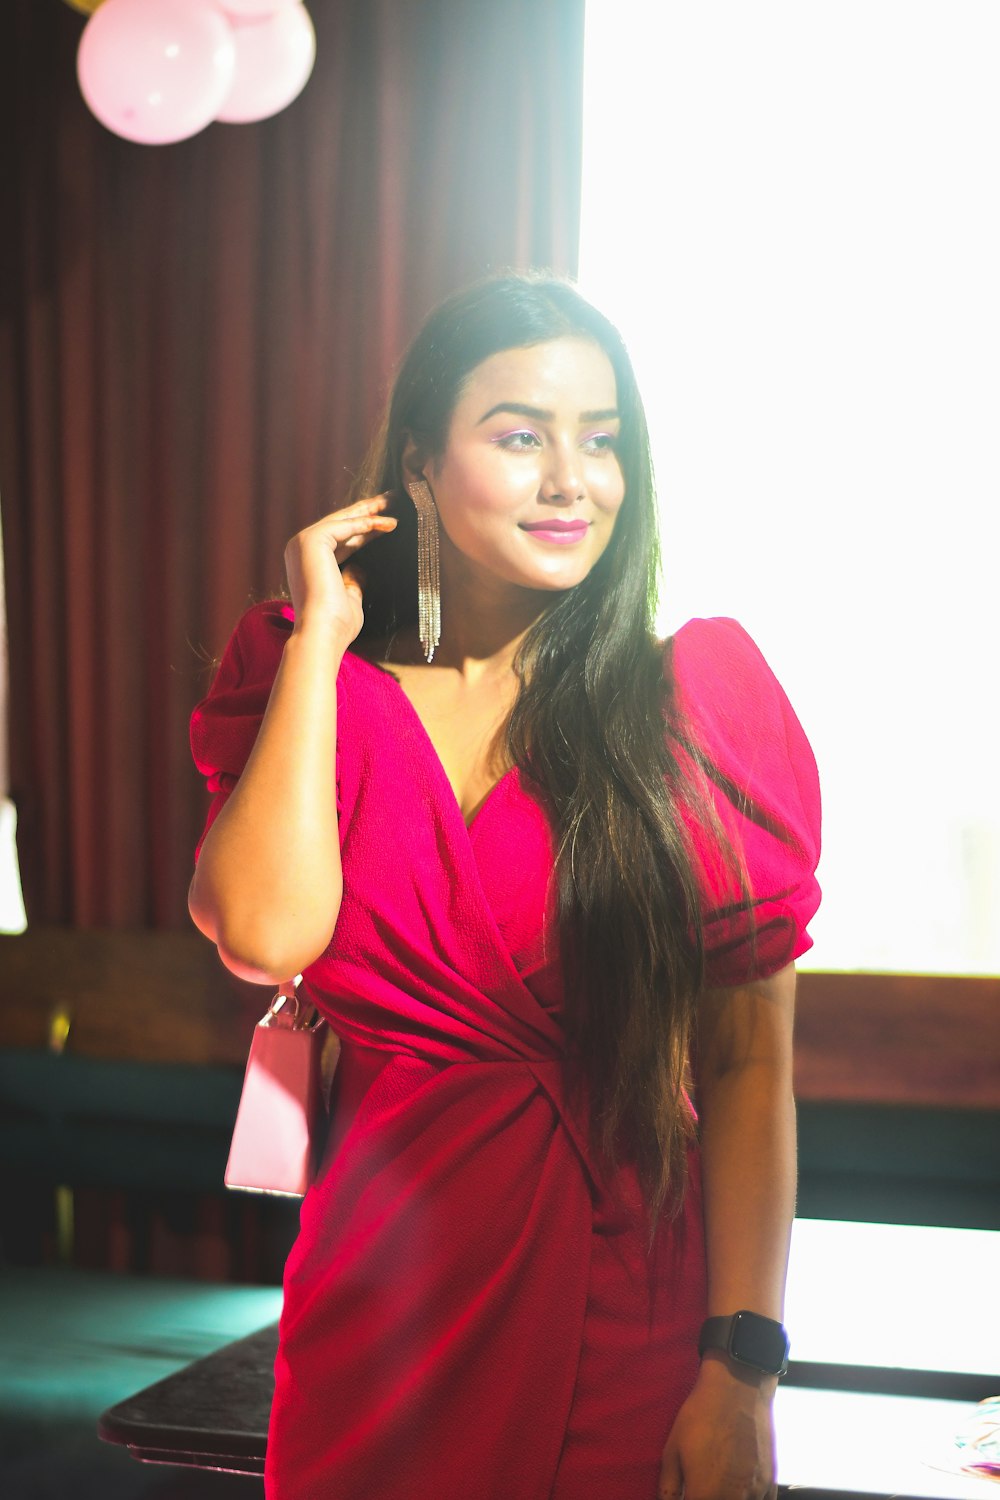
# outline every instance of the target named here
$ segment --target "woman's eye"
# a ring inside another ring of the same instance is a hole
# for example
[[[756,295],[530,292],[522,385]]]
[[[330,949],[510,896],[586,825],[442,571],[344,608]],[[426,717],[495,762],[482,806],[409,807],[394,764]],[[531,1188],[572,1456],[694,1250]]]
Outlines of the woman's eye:
[[[541,445],[537,435],[529,430],[518,430],[513,432],[505,433],[495,439],[496,443],[508,451],[519,452],[530,451]]]
[[[600,455],[616,452],[618,440],[615,435],[608,433],[595,433],[584,440],[583,447],[585,451]]]

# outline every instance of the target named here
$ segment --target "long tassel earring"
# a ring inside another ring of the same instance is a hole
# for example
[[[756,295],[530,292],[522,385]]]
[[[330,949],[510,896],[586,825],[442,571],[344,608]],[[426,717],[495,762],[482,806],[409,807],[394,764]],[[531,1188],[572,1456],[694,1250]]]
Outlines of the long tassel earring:
[[[441,624],[440,603],[439,530],[436,507],[428,484],[424,481],[416,481],[408,485],[408,491],[417,511],[418,523],[418,586],[419,636],[428,664],[432,661],[435,649],[440,643]]]

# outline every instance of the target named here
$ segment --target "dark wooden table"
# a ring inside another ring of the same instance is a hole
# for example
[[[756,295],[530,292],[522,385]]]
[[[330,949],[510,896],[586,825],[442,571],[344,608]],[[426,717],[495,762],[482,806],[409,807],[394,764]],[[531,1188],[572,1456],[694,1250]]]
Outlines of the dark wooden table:
[[[125,1445],[135,1458],[148,1462],[168,1463],[246,1474],[263,1474],[268,1423],[273,1389],[273,1369],[278,1343],[278,1326],[276,1322],[197,1361],[103,1412],[98,1424],[98,1434],[104,1441]]]
[[[1000,1265],[1000,1233],[800,1220],[794,1227],[786,1317],[802,1351],[782,1383],[775,1402],[780,1488],[832,1496],[910,1497],[914,1500],[1000,1500],[996,1483],[947,1471],[955,1456],[952,1441],[978,1400],[1000,1392],[1000,1307],[990,1272]],[[247,1474],[263,1473],[277,1336],[276,1322],[215,1352],[103,1412],[98,1431],[103,1440],[125,1445],[137,1459]]]

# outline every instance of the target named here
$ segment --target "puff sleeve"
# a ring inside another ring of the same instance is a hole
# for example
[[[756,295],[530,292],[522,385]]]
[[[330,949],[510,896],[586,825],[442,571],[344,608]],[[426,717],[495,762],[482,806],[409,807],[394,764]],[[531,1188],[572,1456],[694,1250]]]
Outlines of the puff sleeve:
[[[776,972],[813,946],[806,927],[818,908],[821,893],[815,874],[820,852],[821,808],[817,767],[809,742],[783,689],[748,633],[733,618],[692,619],[666,643],[664,676],[672,686],[671,734],[682,773],[704,799],[700,814],[696,802],[682,809],[701,893],[706,955],[706,982],[709,987],[735,986]],[[749,901],[720,854],[720,842],[704,813],[704,806],[713,809],[737,856],[742,858]]]
[[[207,696],[194,708],[190,722],[190,741],[193,758],[213,798],[195,854],[196,861],[204,840],[245,766],[255,742],[288,636],[293,628],[294,616],[291,606],[279,599],[256,604],[242,616],[229,640]]]

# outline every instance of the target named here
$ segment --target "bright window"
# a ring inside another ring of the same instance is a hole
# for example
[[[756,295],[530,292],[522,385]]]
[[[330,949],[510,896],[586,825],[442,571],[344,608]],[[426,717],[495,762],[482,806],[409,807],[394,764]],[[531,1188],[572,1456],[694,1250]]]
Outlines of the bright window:
[[[786,688],[816,750],[824,791],[823,905],[813,927],[816,943],[803,968],[983,973],[1000,972],[1000,736],[998,645],[1000,448],[1000,10],[993,0],[838,0],[837,5],[588,0],[581,288],[619,323],[631,347],[650,416],[662,509],[665,564],[660,626],[668,632],[694,615],[732,614],[748,628]]]

